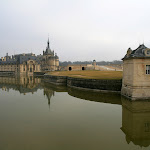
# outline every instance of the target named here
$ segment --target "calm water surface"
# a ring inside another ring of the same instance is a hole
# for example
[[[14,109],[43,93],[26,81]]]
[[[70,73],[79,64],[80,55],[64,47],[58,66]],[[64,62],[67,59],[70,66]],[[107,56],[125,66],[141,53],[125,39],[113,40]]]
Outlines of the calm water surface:
[[[137,150],[150,149],[150,102],[145,101],[131,102],[123,98],[119,94],[108,93],[90,92],[73,89],[60,86],[56,86],[45,83],[39,78],[28,77],[7,78],[9,77],[0,77],[0,150]]]

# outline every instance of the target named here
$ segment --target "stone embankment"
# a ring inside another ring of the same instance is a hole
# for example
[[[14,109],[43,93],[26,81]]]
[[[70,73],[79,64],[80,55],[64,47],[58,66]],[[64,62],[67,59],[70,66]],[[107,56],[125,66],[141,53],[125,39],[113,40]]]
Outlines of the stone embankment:
[[[67,85],[67,76],[57,76],[49,75],[45,74],[44,77],[44,81],[52,84],[61,85]]]
[[[42,76],[46,73],[43,72],[34,72],[34,76]]]
[[[121,79],[116,80],[114,79],[107,79],[109,80],[103,79],[90,79],[78,78],[63,76],[57,76],[45,74],[40,72],[37,72],[33,74],[36,76],[43,76],[44,74],[44,80],[45,82],[57,85],[64,85],[69,87],[73,87],[79,89],[87,90],[102,91],[108,91],[119,92],[121,91],[122,81]],[[0,76],[15,76],[15,72],[8,72],[2,71],[4,72],[0,72]]]
[[[121,78],[120,80],[112,80],[108,79],[110,80],[96,79],[92,79],[76,78],[64,76],[59,76],[49,75],[45,74],[44,77],[44,81],[50,83],[58,85],[67,85],[67,86],[76,88],[81,89],[99,91],[105,91],[120,92],[121,90],[122,82]]]

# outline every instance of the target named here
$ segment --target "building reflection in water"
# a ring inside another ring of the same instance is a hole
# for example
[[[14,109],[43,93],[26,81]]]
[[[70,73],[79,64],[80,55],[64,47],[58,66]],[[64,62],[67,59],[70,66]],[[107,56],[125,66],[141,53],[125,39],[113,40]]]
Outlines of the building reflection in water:
[[[128,99],[122,97],[121,98],[119,94],[115,93],[107,93],[84,91],[76,89],[69,88],[68,90],[68,94],[72,96],[87,100],[88,100],[105,103],[113,104],[122,105],[122,125],[121,129],[124,133],[125,134],[127,143],[133,142],[135,146],[136,145],[137,145],[141,147],[148,147],[150,144],[150,101],[143,101],[145,100],[137,101],[131,101]]]
[[[11,89],[15,90],[20,92],[20,93],[25,95],[27,93],[32,93],[32,94],[37,91],[37,90],[43,88],[40,86],[41,80],[40,78],[35,78],[32,76],[17,76],[15,77],[0,77],[0,87],[2,90],[6,90],[9,91]]]
[[[106,93],[87,91],[77,89],[69,88],[62,86],[58,86],[43,82],[41,78],[36,78],[32,76],[21,76],[17,77],[0,77],[0,89],[7,91],[11,89],[18,91],[22,94],[31,93],[37,92],[38,89],[43,89],[43,95],[47,97],[49,108],[50,106],[50,101],[53,96],[55,96],[55,91],[58,92],[68,92],[68,94],[74,97],[75,97],[86,100],[94,101],[102,103],[106,103],[118,105],[122,105],[122,125],[121,129],[124,133],[125,134],[127,143],[133,142],[136,145],[138,145],[142,147],[148,147],[150,144],[150,101],[131,101],[120,96],[120,94],[114,93]]]
[[[139,145],[141,147],[148,147],[150,144],[150,101],[142,101],[144,100],[138,101],[131,101],[127,99],[123,98],[122,99],[122,125],[121,130],[125,133],[126,137],[126,140],[128,144],[132,141],[135,145]]]
[[[52,96],[55,96],[55,91],[58,92],[67,92],[67,87],[65,86],[61,86],[50,84],[45,82],[41,82],[41,84],[43,88],[43,92],[44,96],[46,96],[48,100],[48,104],[50,108],[50,101]]]
[[[48,100],[48,104],[50,108],[50,101],[52,96],[54,96],[54,91],[52,89],[44,88],[43,92],[44,96],[46,96]]]
[[[17,91],[19,91],[20,94],[22,94],[26,95],[26,93],[30,93],[34,94],[35,91],[36,93],[38,89],[43,89],[43,94],[48,100],[48,104],[50,107],[50,101],[52,96],[54,96],[55,91],[60,92],[67,92],[66,87],[62,86],[57,86],[48,84],[42,81],[42,78],[38,78],[33,76],[18,76],[14,77],[0,77],[0,89],[4,90],[9,92],[10,89]]]

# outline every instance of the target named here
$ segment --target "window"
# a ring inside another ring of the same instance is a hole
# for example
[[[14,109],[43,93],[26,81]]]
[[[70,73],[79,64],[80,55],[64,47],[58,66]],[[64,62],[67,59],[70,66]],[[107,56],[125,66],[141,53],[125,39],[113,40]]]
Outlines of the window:
[[[150,55],[150,50],[147,50],[147,55]]]
[[[146,74],[150,74],[150,65],[146,65]]]
[[[23,65],[23,71],[25,71],[25,65]]]

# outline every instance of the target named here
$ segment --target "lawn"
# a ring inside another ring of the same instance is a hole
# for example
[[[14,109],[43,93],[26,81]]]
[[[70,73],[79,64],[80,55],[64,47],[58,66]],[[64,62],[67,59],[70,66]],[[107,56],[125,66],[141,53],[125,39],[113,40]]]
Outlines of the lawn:
[[[76,77],[79,78],[94,79],[122,79],[122,71],[89,71],[86,70],[82,71],[59,71],[49,72],[47,73],[51,75],[62,76]]]

